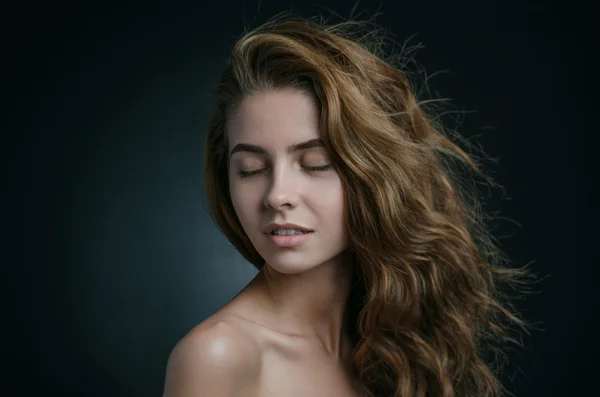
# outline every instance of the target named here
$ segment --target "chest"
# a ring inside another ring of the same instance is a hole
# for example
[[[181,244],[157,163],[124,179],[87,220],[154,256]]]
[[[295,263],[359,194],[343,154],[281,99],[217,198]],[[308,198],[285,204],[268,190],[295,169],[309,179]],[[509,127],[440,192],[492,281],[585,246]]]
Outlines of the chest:
[[[259,397],[278,397],[282,396],[291,397],[359,397],[358,393],[353,387],[351,378],[340,366],[331,364],[321,360],[307,360],[299,361],[285,360],[273,358],[265,360],[260,381]]]

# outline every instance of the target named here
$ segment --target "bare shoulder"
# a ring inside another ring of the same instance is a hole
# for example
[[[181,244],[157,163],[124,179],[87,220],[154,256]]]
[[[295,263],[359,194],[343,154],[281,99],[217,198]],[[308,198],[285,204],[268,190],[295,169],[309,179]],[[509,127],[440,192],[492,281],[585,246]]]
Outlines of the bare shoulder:
[[[222,320],[204,322],[191,331],[177,343],[171,352],[168,359],[163,397],[183,397],[204,395],[221,397],[236,396],[251,396],[256,395],[262,360],[261,350],[254,339],[230,322]]]

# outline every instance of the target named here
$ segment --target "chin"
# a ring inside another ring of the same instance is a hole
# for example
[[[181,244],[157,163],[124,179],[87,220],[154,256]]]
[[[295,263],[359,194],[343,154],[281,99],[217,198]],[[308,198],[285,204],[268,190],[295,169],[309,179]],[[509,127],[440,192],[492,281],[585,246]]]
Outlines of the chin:
[[[293,253],[286,258],[281,256],[275,259],[272,254],[265,259],[266,265],[267,266],[279,273],[288,275],[299,274],[315,268],[319,266],[319,264],[312,261],[309,261],[305,258],[301,258],[302,255],[298,253]],[[297,256],[296,258],[292,258],[293,255]]]

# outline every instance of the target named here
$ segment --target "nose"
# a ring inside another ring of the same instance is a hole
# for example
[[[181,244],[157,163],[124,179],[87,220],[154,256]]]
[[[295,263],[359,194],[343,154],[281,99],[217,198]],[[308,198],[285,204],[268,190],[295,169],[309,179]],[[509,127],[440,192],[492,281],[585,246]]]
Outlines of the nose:
[[[276,210],[286,207],[293,208],[298,205],[299,195],[299,187],[295,171],[286,165],[282,164],[274,168],[271,173],[270,184],[263,201],[265,207],[270,207]]]

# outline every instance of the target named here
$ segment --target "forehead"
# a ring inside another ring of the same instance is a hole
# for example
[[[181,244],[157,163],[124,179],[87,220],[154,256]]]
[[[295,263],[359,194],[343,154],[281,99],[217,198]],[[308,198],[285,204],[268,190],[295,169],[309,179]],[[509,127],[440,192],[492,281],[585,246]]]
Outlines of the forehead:
[[[274,91],[265,91],[244,98],[233,111],[227,122],[226,131],[230,147],[239,142],[256,143],[276,148],[280,144],[288,144],[293,141],[301,141],[319,136],[319,109],[315,101],[309,94],[302,91],[291,89]]]

